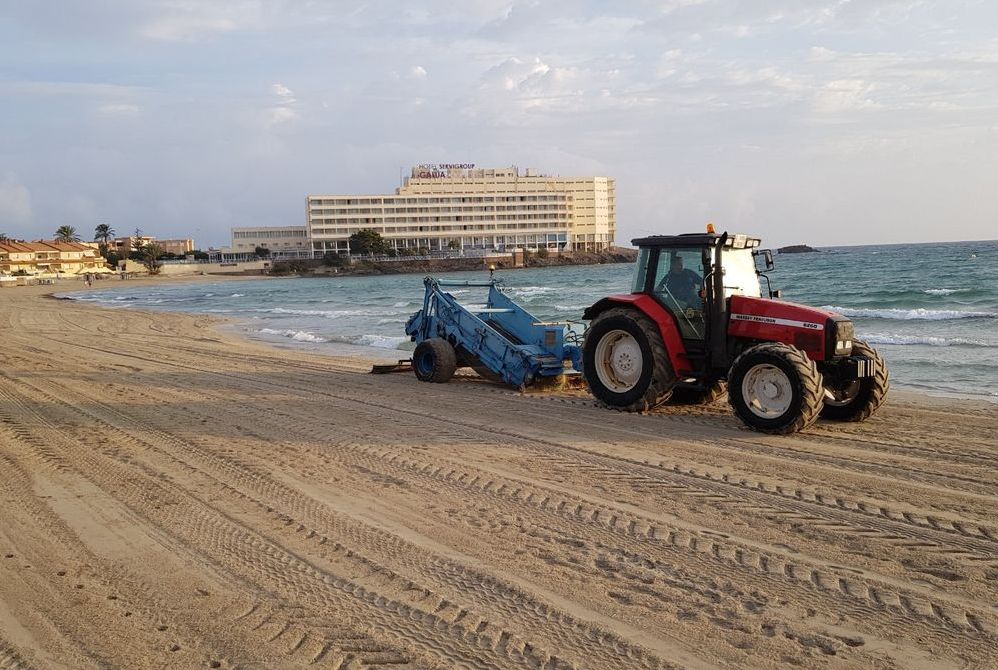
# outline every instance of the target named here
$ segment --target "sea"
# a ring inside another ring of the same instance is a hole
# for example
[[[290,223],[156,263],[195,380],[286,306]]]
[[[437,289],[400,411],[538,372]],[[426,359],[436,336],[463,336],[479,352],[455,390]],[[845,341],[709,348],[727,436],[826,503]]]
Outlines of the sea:
[[[887,361],[895,387],[941,395],[998,401],[998,241],[832,247],[814,253],[776,255],[776,269],[769,273],[773,288],[781,288],[784,300],[831,309],[854,320],[858,338],[873,344]],[[228,318],[231,328],[251,338],[301,350],[390,361],[408,357],[413,345],[404,334],[404,323],[421,305],[424,291],[422,275],[404,274],[384,276],[270,279],[212,283],[184,283],[131,287],[125,282],[113,289],[66,293],[64,297],[108,307],[209,314]],[[585,326],[580,317],[586,306],[607,295],[630,292],[633,270],[631,263],[501,270],[496,273],[514,298],[541,321],[570,321],[570,328],[581,335]],[[482,304],[486,289],[459,286],[447,289],[466,304]],[[488,280],[488,271],[446,273],[439,278],[451,282]]]

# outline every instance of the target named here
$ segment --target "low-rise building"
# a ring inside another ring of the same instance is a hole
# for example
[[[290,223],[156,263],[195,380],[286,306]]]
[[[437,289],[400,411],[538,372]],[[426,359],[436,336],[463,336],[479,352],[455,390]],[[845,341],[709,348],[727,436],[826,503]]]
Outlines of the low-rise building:
[[[172,239],[158,239],[153,236],[125,236],[114,239],[110,246],[121,256],[125,256],[139,246],[144,247],[154,243],[163,252],[181,256],[193,253],[196,247],[194,240],[190,238]]]
[[[220,250],[225,253],[235,255],[254,254],[257,247],[265,248],[270,252],[270,256],[275,259],[288,258],[312,258],[312,247],[308,234],[307,226],[265,226],[263,227],[248,227],[232,228],[231,248]]]
[[[48,241],[25,242],[8,240],[0,242],[0,274],[11,275],[27,275],[47,278],[62,275],[74,275],[110,272],[104,258],[100,256],[97,250],[84,244],[70,242]]]
[[[190,238],[184,238],[182,239],[155,239],[154,242],[163,252],[173,254],[179,256],[184,256],[192,253],[196,250],[194,240]]]

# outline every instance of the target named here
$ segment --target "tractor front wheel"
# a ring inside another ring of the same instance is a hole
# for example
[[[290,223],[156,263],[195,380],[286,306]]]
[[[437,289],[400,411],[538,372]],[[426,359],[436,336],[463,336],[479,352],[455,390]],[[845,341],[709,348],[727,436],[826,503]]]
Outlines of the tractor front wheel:
[[[608,406],[625,411],[646,411],[668,400],[675,381],[668,355],[657,326],[650,318],[637,310],[626,308],[614,308],[599,314],[592,322],[586,334],[583,350],[583,368],[586,380],[594,396]]]
[[[454,348],[447,340],[440,338],[430,338],[418,344],[413,354],[412,365],[416,376],[420,381],[441,383],[446,382],[453,376],[457,367],[457,356]]]
[[[733,363],[728,379],[729,401],[736,414],[750,428],[766,433],[785,434],[803,430],[815,422],[822,407],[823,395],[822,377],[815,363],[796,347],[781,343],[765,343],[746,349]]]
[[[834,385],[825,383],[826,394],[821,415],[824,418],[833,420],[857,422],[866,420],[883,404],[890,386],[887,366],[877,351],[863,341],[854,341],[852,351],[854,355],[865,357],[873,361],[873,372],[871,376]]]

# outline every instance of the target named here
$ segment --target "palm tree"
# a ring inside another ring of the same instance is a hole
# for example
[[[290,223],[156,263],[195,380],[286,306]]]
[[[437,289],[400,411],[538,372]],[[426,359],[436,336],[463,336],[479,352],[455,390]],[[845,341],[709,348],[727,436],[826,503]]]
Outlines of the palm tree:
[[[9,239],[7,235],[3,233],[0,233],[0,242],[8,241],[8,239]]]
[[[55,240],[61,242],[79,242],[80,238],[73,226],[63,225],[58,228],[55,232]]]
[[[109,224],[102,223],[97,225],[95,229],[95,236],[94,241],[103,243],[104,245],[108,245],[110,241],[114,238],[115,232]]]

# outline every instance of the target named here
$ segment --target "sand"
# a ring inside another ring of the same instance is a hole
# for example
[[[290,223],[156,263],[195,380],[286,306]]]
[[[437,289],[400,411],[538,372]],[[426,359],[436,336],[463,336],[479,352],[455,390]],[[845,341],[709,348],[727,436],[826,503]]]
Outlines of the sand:
[[[523,394],[467,376],[441,386],[419,383],[411,374],[369,375],[361,362],[310,355],[243,341],[204,317],[109,310],[44,297],[52,286],[0,290],[0,668],[453,668],[897,668],[994,667],[998,656],[998,483],[995,405],[894,393],[881,413],[863,425],[822,423],[797,437],[764,436],[744,430],[723,403],[705,408],[669,408],[642,416],[607,411],[580,394]]]

